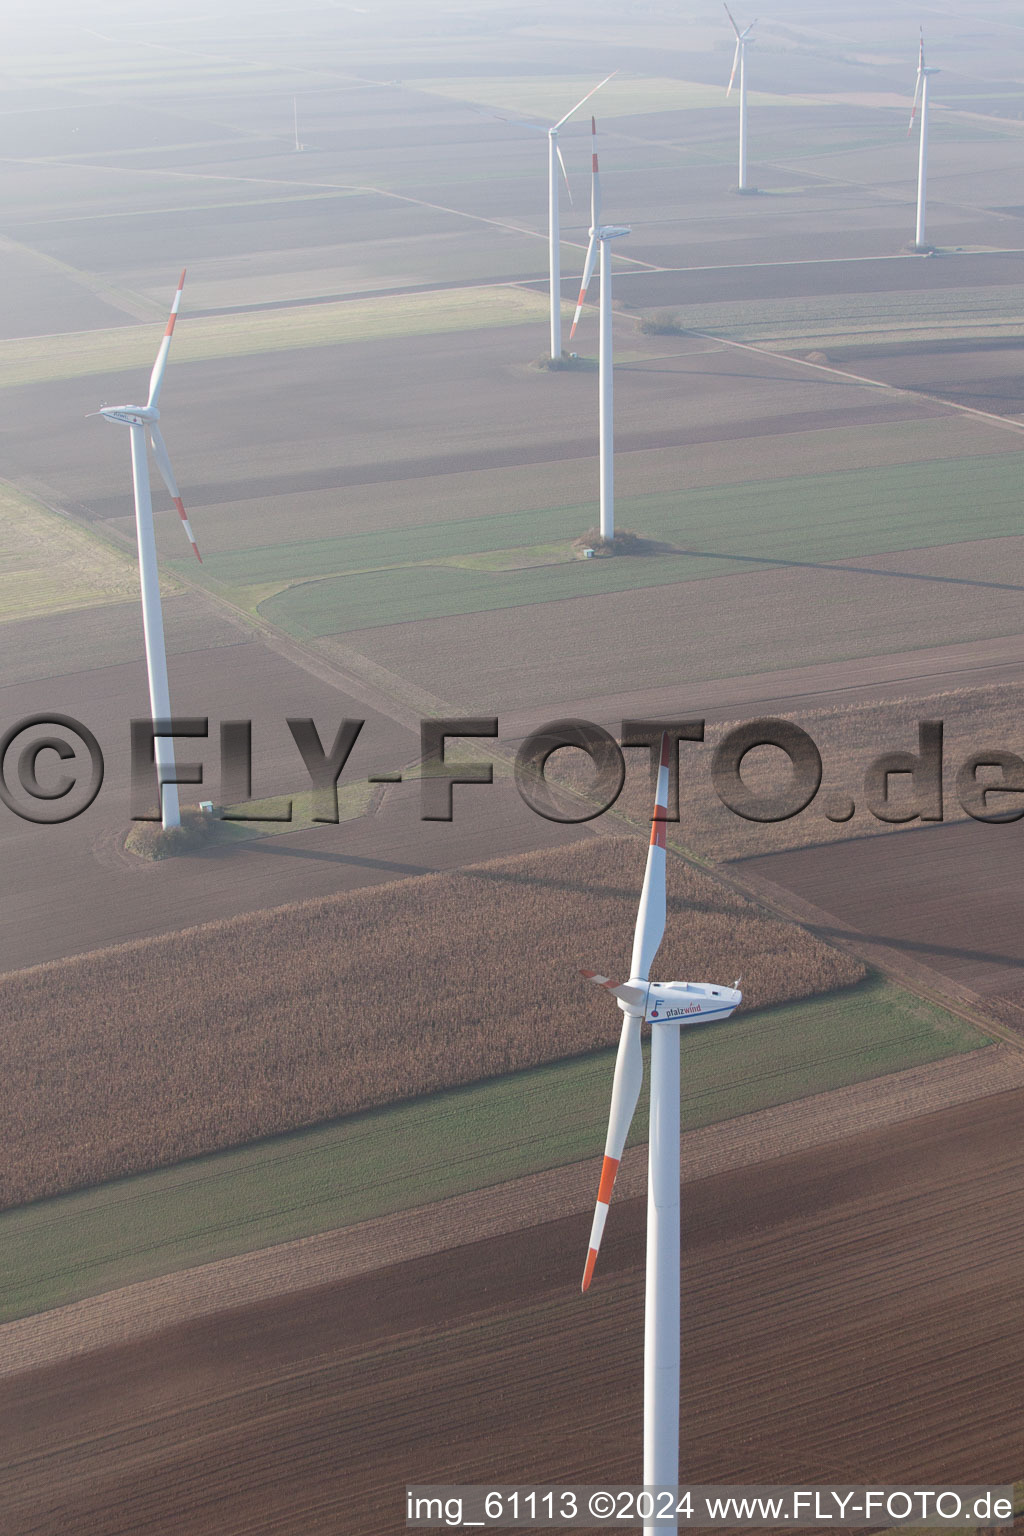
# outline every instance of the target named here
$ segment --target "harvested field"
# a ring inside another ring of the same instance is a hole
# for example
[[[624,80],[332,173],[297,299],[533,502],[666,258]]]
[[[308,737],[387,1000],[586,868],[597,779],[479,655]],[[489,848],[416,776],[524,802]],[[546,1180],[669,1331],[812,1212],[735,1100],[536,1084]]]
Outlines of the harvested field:
[[[973,332],[969,339],[863,349],[855,347],[837,349],[829,355],[841,367],[848,367],[851,371],[902,388],[951,400],[968,408],[1016,418],[1024,411],[1024,370],[1019,339],[994,337],[986,342]]]
[[[632,1199],[618,1203],[602,1251],[600,1280],[582,1303],[577,1283],[589,1212],[170,1329],[158,1336],[10,1378],[0,1390],[10,1536],[57,1532],[62,1522],[101,1536],[125,1530],[157,1536],[180,1532],[183,1509],[195,1536],[234,1536],[272,1528],[282,1536],[380,1536],[403,1529],[402,1491],[407,1482],[631,1481],[640,1462],[643,1206]],[[1024,1229],[1016,1091],[688,1186],[684,1206],[684,1468],[693,1482],[1012,1481],[1019,1471],[1024,1339],[1019,1326]]]
[[[825,662],[704,682],[698,685],[668,682],[645,690],[592,696],[589,700],[561,700],[560,709],[564,716],[592,718],[616,732],[624,717],[666,718],[694,716],[715,722],[749,716],[828,709],[843,701],[856,705],[868,700],[882,702],[963,689],[1018,683],[1024,668],[1024,634],[960,645],[941,646],[839,663]],[[545,711],[525,710],[503,713],[500,723],[503,739],[515,743],[552,717],[550,707]]]
[[[625,964],[644,849],[638,838],[598,839],[548,853],[279,909],[10,975],[1,982],[7,1151],[1,1196],[6,1206],[445,1087],[596,1049],[608,1040],[607,998],[585,994],[565,955],[566,911],[579,904],[589,953],[614,972]],[[674,868],[665,953],[682,974],[744,973],[744,994],[754,1008],[848,985],[863,976],[862,966],[681,865]],[[253,1031],[253,999],[260,1000],[260,1030]]]
[[[604,1143],[615,1054],[611,1048],[446,1091],[0,1213],[0,1241],[5,1257],[0,1319],[24,1316],[146,1279],[343,1228],[440,1201],[494,1206],[497,1224],[457,1226],[463,1237],[488,1235],[539,1220],[538,1211],[508,1183],[522,1175],[560,1189],[555,1169],[593,1156]],[[683,1032],[681,1043],[683,1165],[688,1179],[778,1154],[1024,1083],[1024,1054],[1009,1045],[990,1046],[971,1025],[874,976],[852,988],[767,1009],[744,1010],[721,1027]],[[647,1099],[641,1095],[620,1177],[623,1195],[642,1192],[643,1141],[648,1127]],[[574,1205],[544,1205],[548,1216],[584,1208],[594,1197],[590,1161],[580,1165],[587,1199]],[[615,1039],[619,1016],[608,1009],[606,1040]],[[502,1188],[500,1200],[480,1192]]]
[[[133,585],[131,603],[109,603],[66,613],[52,613],[40,618],[14,620],[4,627],[3,688],[26,683],[37,683],[129,663],[144,667],[144,646],[137,570],[129,566]],[[246,643],[247,636],[237,623],[214,609],[205,595],[179,591],[162,594],[166,649],[171,656]]]
[[[122,801],[101,799],[79,820],[53,834],[50,828],[25,830],[10,816],[3,829],[22,833],[4,843],[4,872],[20,900],[5,904],[0,925],[5,967],[36,965],[131,939],[140,939],[309,898],[359,890],[412,876],[460,868],[486,857],[505,857],[573,842],[589,833],[544,822],[524,805],[510,781],[464,797],[453,824],[420,822],[419,786],[414,782],[389,793],[379,813],[342,824],[237,843],[153,864],[123,852],[129,809],[127,790]],[[294,786],[294,765],[278,787],[284,793]],[[414,755],[416,747],[409,739],[398,763]]]
[[[283,311],[248,312],[242,317],[185,318],[174,355],[181,362],[248,356],[304,346],[318,348],[375,337],[433,334],[446,331],[535,323],[544,316],[543,304],[531,293],[510,286],[377,299],[359,299],[335,305],[295,306]],[[145,367],[151,360],[160,336],[149,327],[123,325],[112,330],[16,339],[0,342],[0,389]]]
[[[318,489],[257,490],[247,499],[202,502],[204,562],[221,551],[238,551],[252,542],[254,527],[264,547],[294,543],[296,525],[310,541],[376,532],[386,526],[399,538],[405,528],[521,513],[537,504],[563,509],[579,501],[581,479],[590,474],[588,456],[553,459],[531,469],[519,464],[403,478],[403,465],[381,466],[394,477],[369,480],[371,465],[364,466],[363,477],[340,471]],[[787,430],[760,432],[773,424],[752,422],[747,430],[725,428],[724,438],[709,423],[689,442],[684,423],[671,446],[617,451],[618,468],[632,498],[716,486],[882,466],[1020,452],[1020,441],[998,426],[948,414],[879,424],[861,420],[842,427],[802,430],[791,421]],[[113,517],[124,510],[111,496],[108,503],[93,501],[93,513]]]
[[[634,696],[622,713],[638,717],[650,688],[675,683],[684,713],[692,713],[685,693],[694,684],[804,667],[811,656],[820,664],[898,655],[904,652],[1021,634],[1024,629],[1024,539],[1008,538],[817,564],[794,562],[780,569],[747,572],[656,588],[657,624],[633,592],[610,592],[482,614],[467,614],[349,632],[345,644],[399,675],[428,689],[444,679],[444,696],[473,711],[558,710],[567,696],[585,706],[589,698]]]
[[[69,615],[6,625],[10,670],[24,680],[0,689],[0,713],[9,724],[50,709],[78,719],[95,734],[106,757],[102,791],[83,815],[61,826],[32,826],[3,807],[0,836],[6,881],[16,898],[5,902],[0,917],[0,965],[7,970],[293,900],[534,847],[561,835],[527,810],[515,795],[473,808],[455,827],[423,828],[418,820],[418,798],[389,807],[387,815],[274,839],[281,851],[258,842],[152,865],[124,853],[123,842],[131,826],[129,720],[146,716],[149,708],[138,605],[128,604]],[[354,696],[326,663],[313,673],[282,653],[250,639],[191,594],[168,601],[171,694],[176,712],[209,718],[209,738],[180,744],[179,760],[202,763],[206,782],[186,792],[185,801],[220,797],[219,722],[246,717],[253,722],[253,792],[257,797],[302,791],[309,780],[286,723],[286,715],[314,717],[324,737],[332,738],[342,717],[365,720],[341,787],[380,771],[401,768],[419,755],[418,734],[374,708],[356,682]],[[91,649],[135,659],[108,666],[92,665]],[[489,809],[501,818],[490,826]]]
[[[99,606],[137,596],[138,574],[132,562],[124,555],[6,483],[0,482],[0,623]]]
[[[233,356],[191,363],[174,352],[161,407],[166,404],[166,433],[200,540],[203,505],[508,466],[539,465],[596,452],[595,380],[589,372],[552,374],[533,366],[544,346],[543,296],[530,293],[535,323],[400,336],[266,352],[258,369]],[[654,356],[645,337],[637,361],[623,366],[617,390],[617,447],[626,452],[784,432],[947,417],[948,407],[799,368],[791,360],[662,338]],[[139,352],[137,365],[115,373],[12,388],[5,399],[12,431],[10,476],[30,490],[48,488],[47,499],[83,510],[91,517],[125,517],[131,506],[122,460],[107,424],[84,419],[101,399],[131,399],[152,358]],[[468,308],[457,290],[407,296],[394,302],[429,312],[433,304],[471,320],[490,289],[473,289]],[[552,505],[544,477],[537,474],[516,510]],[[279,518],[252,521],[244,546],[279,538]],[[394,320],[390,298],[334,306],[353,317],[362,305]],[[258,314],[284,339],[293,323],[291,309]],[[569,504],[596,493],[596,463],[586,472]],[[315,330],[325,306],[311,305],[297,311]],[[247,335],[250,321],[245,315],[227,317],[223,324]],[[67,430],[55,438],[47,423],[55,413],[67,419]],[[222,322],[192,320],[200,328]]]
[[[879,329],[886,316],[890,333],[900,330],[902,322],[948,325],[950,313],[963,306],[966,320],[973,324],[1002,320],[1021,324],[1021,260],[1015,253],[1000,252],[988,254],[949,254],[931,262],[909,254],[884,259],[811,261],[757,264],[757,301],[751,301],[751,268],[743,265],[673,273],[637,273],[616,282],[618,296],[633,308],[648,309],[683,304],[685,324],[746,340],[781,341],[829,319],[830,335],[849,336],[864,328]]]
[[[619,511],[649,537],[670,541],[675,548],[661,552],[669,580],[686,578],[675,557],[680,555],[716,575],[715,557],[747,559],[765,564],[796,558],[810,562],[904,549],[910,536],[915,548],[1011,535],[1019,531],[1010,511],[1024,466],[1024,453],[1018,452],[877,465],[862,469],[733,481],[621,501]],[[226,586],[275,580],[282,585],[326,572],[372,574],[384,568],[448,563],[460,556],[516,548],[575,535],[591,509],[587,503],[435,522],[398,531],[389,528],[298,542],[283,542],[212,556],[200,574]],[[898,507],[901,521],[894,525],[893,509]]]
[[[842,841],[873,834],[892,835],[894,824],[876,819],[867,808],[862,791],[866,769],[882,752],[918,752],[920,721],[943,721],[943,816],[948,823],[967,819],[955,792],[956,770],[972,753],[990,746],[1024,755],[1024,683],[1009,683],[793,711],[770,716],[794,721],[816,743],[824,765],[821,787],[808,809],[788,820],[762,823],[746,820],[723,805],[711,782],[711,761],[718,743],[741,719],[723,720],[707,727],[704,743],[680,743],[679,822],[668,830],[670,839],[715,860],[747,858],[781,850]],[[785,794],[793,779],[789,761],[781,751],[766,747],[753,751],[743,762],[743,780],[755,793],[770,796]],[[629,770],[615,809],[640,824],[650,819],[652,799],[649,772],[641,752],[626,753]],[[550,775],[585,793],[589,783],[585,770],[567,752],[560,772],[557,757],[550,764]],[[894,816],[915,806],[908,775],[890,782],[890,797]],[[854,815],[843,822],[829,822],[827,813],[845,798],[858,806]],[[1018,808],[1019,795],[990,796],[989,813]],[[920,820],[903,822],[901,830],[921,826]]]
[[[0,238],[0,337],[34,335],[53,330],[69,331],[90,326],[105,327],[127,322],[131,313],[120,312],[107,295],[102,296],[91,290],[91,284],[76,273],[4,238]]]
[[[809,909],[804,917],[824,938],[855,934],[858,949],[885,964],[942,978],[986,1001],[990,995],[1018,993],[1024,954],[1020,919],[1022,823],[990,825],[969,821],[953,825],[917,829],[882,837],[859,838],[834,846],[781,853],[739,863],[738,874],[773,883],[818,910],[818,923]],[[1008,1022],[1017,1022],[1009,1011],[1003,1013]]]
[[[43,1203],[2,1218],[6,1245],[15,1237],[10,1267],[26,1290],[12,1286],[4,1313],[15,1320],[0,1328],[0,1378],[157,1333],[170,1325],[377,1270],[383,1266],[592,1210],[594,1163],[590,1155],[586,1160],[440,1199],[424,1205],[252,1251],[210,1258],[228,1249],[197,1237],[156,1259],[137,1239],[130,1254],[111,1240],[98,1263],[83,1260],[78,1242],[72,1243],[87,1283],[73,1265],[34,1273],[24,1227],[75,1198]],[[680,1162],[684,1184],[826,1144],[1023,1086],[1024,1054],[1015,1047],[998,1045],[824,1093],[682,1134]],[[616,1183],[616,1202],[645,1194],[647,1147],[633,1144],[624,1154]],[[586,1151],[601,1143],[604,1121],[596,1122]],[[123,1215],[123,1225],[140,1232],[137,1209]],[[189,1259],[204,1261],[182,1273]],[[148,1175],[148,1183],[168,1175]]]

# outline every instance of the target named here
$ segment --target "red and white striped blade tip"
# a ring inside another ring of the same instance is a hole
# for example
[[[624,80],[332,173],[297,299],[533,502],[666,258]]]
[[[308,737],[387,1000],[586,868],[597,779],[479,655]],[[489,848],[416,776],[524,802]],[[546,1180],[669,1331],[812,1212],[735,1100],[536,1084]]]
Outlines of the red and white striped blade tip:
[[[603,1159],[602,1169],[581,1290],[586,1292],[591,1282],[600,1246],[609,1209],[616,1177],[620,1164],[620,1158],[610,1156],[606,1153]]]
[[[191,525],[181,498],[176,496],[172,498],[181,519],[187,537],[198,562],[203,563],[198,547],[191,529]]]
[[[175,294],[173,300],[167,327],[165,334],[169,336],[173,332],[175,320],[177,315],[186,275],[186,269],[183,269],[181,273]]]

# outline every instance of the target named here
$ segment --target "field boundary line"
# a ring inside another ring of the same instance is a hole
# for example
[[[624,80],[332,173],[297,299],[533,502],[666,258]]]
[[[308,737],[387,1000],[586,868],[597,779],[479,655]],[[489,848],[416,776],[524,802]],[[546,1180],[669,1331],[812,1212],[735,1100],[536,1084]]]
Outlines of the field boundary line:
[[[698,328],[688,329],[686,334],[718,342],[723,345],[754,353],[763,358],[786,361],[799,367],[839,377],[867,387],[906,397],[915,401],[932,403],[961,414],[990,422],[1018,434],[1024,434],[1024,423],[1013,418],[982,410],[904,386],[895,385],[828,364],[817,363],[794,355],[790,352],[773,352],[758,344],[740,341]]]
[[[128,1345],[168,1329],[282,1296],[354,1279],[388,1266],[572,1216],[590,1217],[598,1157],[594,1157],[415,1208],[147,1280],[0,1326],[0,1378],[14,1376],[104,1349]],[[681,1172],[684,1184],[810,1151],[816,1147],[885,1128],[983,1097],[1024,1089],[1024,1055],[990,1044],[967,1053],[801,1099],[684,1133],[681,1142]],[[646,1192],[647,1145],[626,1149],[617,1180],[621,1198],[640,1199]]]
[[[733,876],[725,874],[721,866],[715,866],[715,872],[740,894],[746,895],[769,910],[806,928],[820,941],[846,951],[863,960],[890,980],[970,1024],[991,1038],[1024,1055],[1024,1038],[1010,1027],[995,1020],[987,1011],[984,996],[936,971],[924,962],[899,955],[895,947],[868,939],[859,930],[842,919],[762,875]]]

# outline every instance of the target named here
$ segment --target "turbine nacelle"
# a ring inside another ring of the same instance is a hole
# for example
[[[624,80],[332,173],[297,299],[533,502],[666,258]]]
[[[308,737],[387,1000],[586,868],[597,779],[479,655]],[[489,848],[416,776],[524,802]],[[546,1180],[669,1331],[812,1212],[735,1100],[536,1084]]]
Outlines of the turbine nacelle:
[[[625,226],[606,225],[598,227],[596,231],[591,231],[591,235],[596,234],[597,239],[607,241],[632,234],[631,227]]]
[[[584,971],[583,976],[606,989],[617,999],[619,1008],[628,1015],[646,1022],[676,1022],[687,1025],[703,1018],[727,1018],[742,1002],[742,993],[738,988],[715,984],[678,981],[651,983],[642,978],[633,978],[619,985],[596,973]]]
[[[645,1009],[645,1020],[652,1022],[678,1022],[682,1024],[696,1023],[705,1018],[726,1018],[742,1003],[742,993],[735,988],[708,984],[675,981],[659,984],[650,984]]]
[[[129,425],[143,425],[153,423],[159,420],[159,412],[155,406],[144,406],[126,405],[119,407],[102,407],[98,413],[109,421]]]
[[[134,427],[148,428],[148,437],[158,468],[181,520],[183,529],[197,560],[201,563],[201,558],[184,505],[180,496],[164,441],[157,424],[161,415],[157,405],[167,364],[170,345],[181,300],[185,274],[183,270],[174,296],[169,317],[150,378],[149,396],[146,405],[103,406],[98,413],[109,421]],[[148,504],[148,473],[143,452],[143,472],[147,488],[146,499]],[[162,717],[154,705],[154,719]]]

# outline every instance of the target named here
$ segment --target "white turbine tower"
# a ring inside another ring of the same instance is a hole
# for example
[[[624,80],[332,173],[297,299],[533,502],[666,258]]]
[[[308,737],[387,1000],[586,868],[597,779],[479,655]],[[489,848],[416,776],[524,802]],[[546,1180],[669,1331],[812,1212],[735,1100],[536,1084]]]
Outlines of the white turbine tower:
[[[928,133],[928,79],[941,71],[933,67],[926,67],[922,29],[921,33],[919,59],[915,92],[908,131],[908,138],[912,132],[919,102],[920,106],[920,137],[915,244],[918,250],[926,250],[926,200]]]
[[[582,1287],[585,1292],[591,1283],[613,1187],[642,1083],[641,1025],[647,1020],[652,1025],[644,1376],[644,1427],[643,1484],[675,1487],[679,1480],[680,1312],[680,1029],[685,1025],[730,1015],[743,999],[738,989],[699,983],[650,983],[649,973],[663,936],[666,919],[666,841],[670,738],[663,736],[651,838],[635,933],[629,981],[621,984],[591,972],[582,973],[614,994],[624,1015],[615,1069],[607,1141]],[[677,1529],[675,1520],[644,1523],[645,1533]]]
[[[602,539],[614,539],[614,437],[612,307],[612,261],[609,242],[632,232],[628,226],[600,225],[600,192],[598,158],[596,147],[596,120],[592,118],[593,155],[592,164],[591,227],[580,293],[570,333],[571,342],[578,325],[588,286],[593,273],[598,246],[600,250],[599,392],[600,512],[600,531]]]
[[[738,190],[743,193],[749,190],[747,180],[747,94],[745,68],[745,56],[746,44],[756,20],[741,31],[726,4],[726,13],[736,35],[736,45],[731,73],[727,89],[727,97],[731,94],[738,67],[739,73],[739,141]]]
[[[184,530],[197,559],[201,559],[173,474],[167,450],[157,424],[160,415],[157,406],[185,277],[182,271],[165,331],[152,372],[146,406],[103,407],[99,413],[108,420],[129,426],[145,645],[152,720],[169,720],[171,712],[146,442],[147,429],[158,468],[181,518]],[[180,826],[180,814],[174,764],[173,745],[169,737],[156,737],[154,748],[158,781],[161,791],[162,823],[164,829]]]
[[[300,140],[297,105],[297,97],[293,97],[294,146],[295,153],[304,151],[304,146]]]

